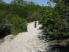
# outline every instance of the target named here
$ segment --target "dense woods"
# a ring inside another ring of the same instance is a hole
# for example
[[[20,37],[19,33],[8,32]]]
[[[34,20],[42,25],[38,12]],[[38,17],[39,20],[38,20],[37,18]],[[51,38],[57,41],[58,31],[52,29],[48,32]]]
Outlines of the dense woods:
[[[41,24],[42,24],[42,29],[43,27],[45,34],[46,32],[46,37],[48,35],[50,37],[54,39],[61,39],[68,38],[69,36],[69,17],[68,19],[69,15],[69,8],[68,3],[69,5],[68,0],[63,1],[65,0],[57,0],[59,1],[55,0],[48,2],[50,5],[48,6],[42,6],[36,5],[36,4],[32,2],[28,2],[21,0],[15,0],[13,1],[9,4],[5,3],[1,1],[0,4],[0,38],[1,38],[3,34],[4,37],[7,33],[7,35],[12,33],[13,34],[15,35],[20,32],[27,31],[27,23],[32,22],[30,21],[34,21],[34,19],[38,19]],[[52,8],[50,2],[55,2],[56,4],[54,8]]]
[[[5,37],[7,35],[11,34],[16,35],[18,33],[25,31],[27,31],[27,23],[28,23],[34,20],[34,19],[36,15],[36,10],[38,14],[38,12],[40,7],[39,5],[36,5],[32,2],[30,2],[25,5],[18,5],[18,3],[11,2],[10,4],[4,3],[5,2],[0,2],[0,38]],[[33,8],[33,6],[34,6],[34,7]]]
[[[60,0],[56,1],[58,0],[54,0],[49,2],[56,2],[56,4],[54,8],[50,7],[52,6],[46,7],[44,7],[42,11],[39,13],[41,13],[40,18],[40,23],[42,23],[43,27],[43,28],[45,31],[47,37],[47,34],[50,38],[55,39],[64,39],[69,38],[69,10],[68,1],[67,0],[63,1],[65,0]]]

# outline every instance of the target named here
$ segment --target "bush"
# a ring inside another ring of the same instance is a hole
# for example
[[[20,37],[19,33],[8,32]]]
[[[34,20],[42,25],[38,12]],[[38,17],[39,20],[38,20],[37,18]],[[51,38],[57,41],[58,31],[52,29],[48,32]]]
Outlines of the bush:
[[[64,20],[66,19],[62,19],[59,14],[56,10],[53,9],[55,8],[48,7],[44,10],[43,8],[43,12],[42,10],[40,17],[41,19],[40,20],[41,24],[42,22],[43,28],[47,34],[48,35],[52,38],[59,39],[66,38],[64,37],[69,37],[69,33],[68,30],[69,32],[68,27],[68,22]]]
[[[2,14],[2,16],[0,16],[0,20],[1,18],[0,23],[1,21],[0,26],[0,38],[5,37],[7,35],[11,34],[16,35],[18,33],[22,32],[27,31],[27,22],[24,18],[20,17],[19,16],[15,14],[10,13],[6,15]]]
[[[24,18],[20,17],[17,15],[8,14],[7,16],[10,23],[11,25],[12,23],[12,26],[11,33],[16,34],[20,32],[28,31],[27,30],[27,22]]]

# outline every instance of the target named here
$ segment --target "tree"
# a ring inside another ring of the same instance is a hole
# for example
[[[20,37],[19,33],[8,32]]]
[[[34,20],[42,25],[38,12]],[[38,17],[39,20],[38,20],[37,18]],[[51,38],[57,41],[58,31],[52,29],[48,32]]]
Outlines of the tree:
[[[2,1],[4,0],[0,0],[0,3],[4,2]]]
[[[51,7],[51,1],[50,0],[46,3]]]
[[[67,15],[68,12],[67,12],[67,9],[68,7],[66,7],[63,1],[58,1],[56,2],[56,6],[53,8],[49,6],[49,7],[44,8],[41,10],[40,14],[42,14],[40,15],[40,21],[42,24],[43,25],[43,28],[46,34],[46,37],[47,35],[50,36],[51,38],[54,38],[54,39],[64,39],[64,38],[68,38],[69,37],[69,27],[68,27],[69,25],[68,25],[69,24],[69,20],[68,20],[69,18],[65,16],[69,16]],[[64,10],[66,11],[64,12]],[[66,12],[66,13],[65,12]],[[64,18],[63,18],[64,17]]]
[[[13,0],[13,2],[12,3],[16,5],[20,5],[23,6],[25,4],[23,3],[27,3],[23,0]]]

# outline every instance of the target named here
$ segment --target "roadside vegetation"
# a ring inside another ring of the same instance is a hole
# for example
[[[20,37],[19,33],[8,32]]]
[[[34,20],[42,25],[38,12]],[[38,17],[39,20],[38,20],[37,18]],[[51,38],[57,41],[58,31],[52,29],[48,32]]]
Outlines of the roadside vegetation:
[[[68,4],[69,4],[68,0],[63,1],[65,0],[60,0],[56,1],[58,0],[54,0],[52,1],[48,2],[50,5],[49,7],[44,7],[42,11],[39,13],[42,15],[39,16],[40,22],[43,26],[44,31],[46,34],[44,35],[48,36],[47,35],[51,38],[54,39],[58,39],[56,40],[60,39],[58,40],[63,39],[69,38],[69,8]],[[55,2],[56,4],[54,8],[51,7],[51,6],[50,2]]]
[[[69,6],[69,1],[67,0],[66,1],[62,0],[60,1],[61,0],[56,1],[58,0],[55,0],[48,2],[49,6],[44,6],[36,5],[36,4],[32,2],[28,2],[21,0],[17,0],[15,1],[16,0],[13,1],[9,4],[6,3],[2,1],[0,1],[0,38],[2,38],[4,36],[13,33],[11,34],[16,35],[18,33],[22,32],[27,31],[27,23],[34,21],[35,19],[40,20],[38,21],[42,24],[42,28],[43,28],[45,33],[47,33],[44,35],[48,36],[47,35],[51,38],[54,39],[62,39],[69,38],[69,15],[68,17],[69,13],[69,8],[68,4]],[[55,2],[56,3],[55,7],[51,7],[51,3],[49,2]]]
[[[40,6],[35,4],[32,2],[26,2],[22,0],[17,0],[15,1],[16,0],[13,1],[9,4],[6,3],[2,1],[0,1],[0,38],[2,38],[6,36],[7,35],[11,34],[16,35],[21,32],[27,31],[27,23],[32,22],[35,18],[36,14],[40,11]]]

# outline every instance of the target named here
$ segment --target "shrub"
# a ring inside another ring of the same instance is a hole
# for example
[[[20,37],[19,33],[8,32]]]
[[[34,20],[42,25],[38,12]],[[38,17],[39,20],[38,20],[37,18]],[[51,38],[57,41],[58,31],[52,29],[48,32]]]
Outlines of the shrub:
[[[69,32],[68,27],[68,22],[64,20],[66,19],[62,19],[59,14],[56,10],[53,9],[55,8],[47,7],[48,8],[44,10],[44,8],[42,12],[41,11],[40,19],[41,17],[40,22],[42,23],[43,27],[43,28],[47,34],[48,35],[52,38],[59,39],[61,39],[69,36],[69,34],[68,30]],[[44,11],[44,12],[43,13],[43,11]]]
[[[1,38],[6,36],[7,35],[11,34],[16,35],[18,33],[22,32],[27,31],[27,21],[23,18],[18,16],[18,15],[10,13],[6,15],[5,16],[3,12],[2,16],[0,16],[0,20],[1,18],[0,23],[0,36]]]
[[[11,33],[16,34],[20,32],[28,31],[27,30],[27,22],[24,18],[20,17],[17,15],[8,14],[7,16],[9,21],[12,25]]]

